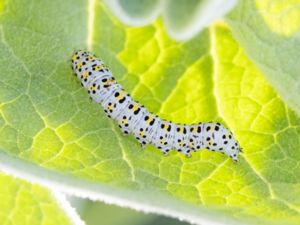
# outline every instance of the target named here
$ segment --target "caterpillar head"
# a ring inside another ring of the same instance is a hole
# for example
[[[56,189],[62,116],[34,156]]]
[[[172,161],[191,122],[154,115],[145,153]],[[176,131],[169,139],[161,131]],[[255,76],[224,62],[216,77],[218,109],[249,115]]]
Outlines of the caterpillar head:
[[[80,50],[73,53],[71,63],[72,61],[72,68],[76,77],[81,81],[82,86],[85,86],[89,78],[89,74],[90,75],[88,71],[86,71],[87,63],[86,58],[87,56],[87,52]]]
[[[79,68],[82,63],[82,59],[86,57],[87,53],[87,52],[80,50],[78,51],[76,51],[73,53],[71,61],[72,61],[72,67],[74,70],[74,71],[78,70],[78,66]]]

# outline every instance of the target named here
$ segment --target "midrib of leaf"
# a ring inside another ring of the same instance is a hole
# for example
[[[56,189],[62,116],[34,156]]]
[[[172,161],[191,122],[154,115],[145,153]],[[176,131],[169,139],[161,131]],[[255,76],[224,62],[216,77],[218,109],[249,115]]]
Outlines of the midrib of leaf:
[[[88,0],[88,27],[87,44],[87,48],[88,50],[92,50],[93,42],[93,34],[95,27],[94,28],[95,11],[95,5],[97,0]]]
[[[218,58],[215,47],[216,47],[216,34],[213,26],[212,25],[209,29],[211,43],[210,44],[210,54],[214,63],[213,64],[213,73],[212,75],[213,79],[213,83],[212,92],[214,96],[216,108],[216,110],[222,121],[226,126],[226,120],[224,120],[224,115],[223,115],[221,110],[220,109],[220,100],[218,96],[217,89],[216,84],[217,86],[218,68],[218,62],[219,64]]]

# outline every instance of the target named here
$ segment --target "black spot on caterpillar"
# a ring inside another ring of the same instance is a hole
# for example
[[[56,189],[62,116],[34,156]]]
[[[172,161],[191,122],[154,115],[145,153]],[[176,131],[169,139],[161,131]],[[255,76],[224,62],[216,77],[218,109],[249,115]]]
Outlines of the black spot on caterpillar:
[[[191,153],[191,150],[195,151],[206,148],[212,151],[219,151],[231,157],[234,161],[238,162],[238,155],[241,150],[240,146],[230,130],[226,128],[219,123],[215,123],[211,122],[188,125],[182,124],[178,124],[164,120],[151,113],[144,107],[138,103],[127,93],[123,90],[120,84],[118,84],[110,71],[101,60],[95,57],[91,52],[82,51],[78,51],[73,54],[72,61],[72,67],[77,77],[81,82],[82,86],[88,89],[88,93],[95,102],[101,104],[107,116],[117,121],[118,125],[124,134],[132,134],[142,146],[147,144],[151,144],[161,150],[166,156],[173,148],[189,157]]]

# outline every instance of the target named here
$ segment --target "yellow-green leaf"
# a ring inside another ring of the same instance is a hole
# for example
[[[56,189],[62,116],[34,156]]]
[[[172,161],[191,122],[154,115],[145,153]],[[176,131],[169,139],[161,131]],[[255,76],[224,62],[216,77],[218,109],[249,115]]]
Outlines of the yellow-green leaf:
[[[299,77],[300,66],[298,62],[300,55],[300,22],[299,18],[300,14],[299,4],[298,0],[277,1],[257,0],[247,0],[245,1],[240,1],[235,9],[228,17],[227,20],[232,30],[234,35],[245,50],[249,56],[262,71],[268,80],[292,109],[300,116],[300,75]]]
[[[74,210],[65,201],[60,194],[55,194],[43,187],[29,183],[26,181],[0,173],[0,220],[2,225],[42,225],[40,224],[48,225],[57,224],[55,225],[83,224],[77,216],[71,215],[75,212],[69,213]]]
[[[8,0],[1,18],[0,43],[1,78],[0,83],[0,147],[9,155],[35,164],[42,179],[47,168],[56,171],[58,178],[63,173],[68,179],[51,178],[51,182],[66,187],[64,191],[97,199],[109,199],[123,198],[121,204],[166,214],[193,222],[204,223],[205,219],[212,221],[234,221],[238,223],[285,224],[298,224],[300,220],[299,211],[300,200],[298,196],[299,177],[297,160],[300,155],[299,126],[300,120],[275,93],[260,71],[247,57],[226,26],[222,24],[213,25],[188,42],[180,43],[173,40],[167,35],[160,19],[145,27],[128,27],[120,23],[100,1],[44,1],[32,0],[30,4],[17,0]],[[174,151],[166,158],[156,149],[149,146],[144,151],[132,137],[122,135],[117,126],[105,116],[100,106],[89,101],[87,93],[72,74],[70,67],[70,58],[72,51],[79,48],[89,48],[105,61],[121,84],[140,102],[164,118],[181,123],[194,123],[202,121],[221,121],[233,131],[244,150],[240,164],[236,164],[222,154],[205,151],[198,152],[188,159]],[[17,163],[26,169],[26,163]],[[103,186],[112,188],[104,192]],[[76,185],[71,181],[76,179]]]

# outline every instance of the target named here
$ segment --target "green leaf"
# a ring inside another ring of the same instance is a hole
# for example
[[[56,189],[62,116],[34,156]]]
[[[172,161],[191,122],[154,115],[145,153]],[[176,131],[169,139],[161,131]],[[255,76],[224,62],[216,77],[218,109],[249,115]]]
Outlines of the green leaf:
[[[12,224],[17,225],[26,225],[55,224],[61,224],[65,225],[72,224],[83,224],[80,219],[71,214],[67,210],[65,200],[61,198],[62,196],[55,194],[44,188],[38,185],[31,184],[23,180],[19,179],[0,173],[0,197],[1,201],[0,206],[0,218],[1,224],[6,225]],[[68,210],[72,211],[73,209],[68,205]]]
[[[249,0],[245,1],[240,1],[234,11],[228,16],[227,20],[232,30],[234,35],[249,56],[261,70],[272,85],[291,108],[300,116],[300,75],[299,77],[300,66],[298,62],[300,55],[300,40],[299,36],[300,26],[299,14],[300,16],[299,2],[291,0],[285,1],[270,1]]]
[[[160,19],[145,27],[134,28],[123,25],[98,1],[32,1],[30,5],[20,0],[8,0],[5,12],[1,17],[0,36],[0,59],[1,63],[0,94],[0,147],[5,150],[0,155],[2,165],[10,165],[11,170],[14,166],[28,177],[33,173],[44,185],[46,180],[61,190],[73,194],[133,207],[139,209],[168,215],[196,223],[205,223],[212,221],[234,223],[279,224],[300,224],[300,211],[298,160],[300,156],[300,119],[290,110],[269,85],[263,75],[247,57],[224,24],[213,25],[188,42],[179,43],[168,37]],[[240,164],[236,164],[223,155],[204,150],[193,154],[189,159],[174,151],[166,158],[156,149],[149,145],[143,152],[137,142],[130,136],[123,136],[115,124],[105,116],[100,106],[89,101],[87,93],[72,74],[70,67],[70,59],[72,51],[79,48],[89,48],[104,60],[111,69],[120,83],[140,102],[166,119],[182,123],[194,123],[202,121],[221,121],[233,131],[244,150]],[[47,175],[53,169],[51,177]]]

